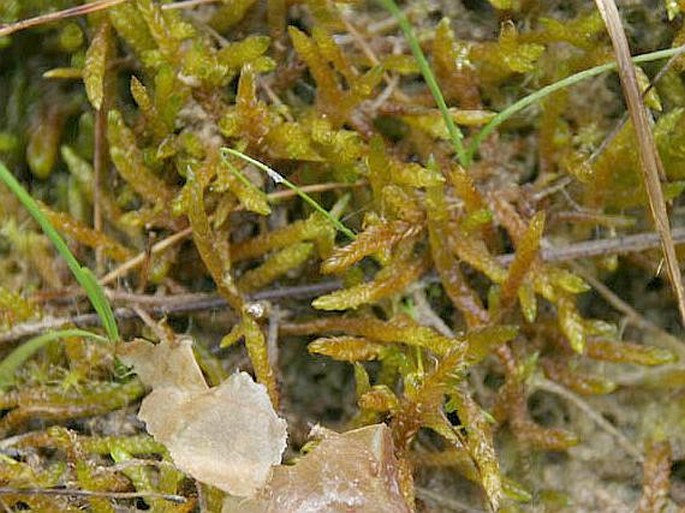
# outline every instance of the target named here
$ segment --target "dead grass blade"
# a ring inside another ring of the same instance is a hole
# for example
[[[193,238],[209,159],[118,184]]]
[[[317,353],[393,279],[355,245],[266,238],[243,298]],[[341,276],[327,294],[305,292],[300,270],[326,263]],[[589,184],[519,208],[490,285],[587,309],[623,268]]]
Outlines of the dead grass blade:
[[[645,106],[643,102],[635,70],[633,65],[627,40],[616,5],[614,0],[595,0],[611,38],[618,65],[618,70],[628,109],[637,137],[641,169],[655,226],[661,240],[661,244],[669,277],[676,296],[683,324],[685,325],[685,295],[671,231],[665,202],[660,183],[660,177],[663,173],[663,167],[658,153]]]
[[[98,0],[91,3],[77,6],[59,11],[46,14],[22,20],[9,24],[0,27],[0,37],[9,35],[15,32],[48,23],[72,17],[84,15],[114,6],[129,0]]]

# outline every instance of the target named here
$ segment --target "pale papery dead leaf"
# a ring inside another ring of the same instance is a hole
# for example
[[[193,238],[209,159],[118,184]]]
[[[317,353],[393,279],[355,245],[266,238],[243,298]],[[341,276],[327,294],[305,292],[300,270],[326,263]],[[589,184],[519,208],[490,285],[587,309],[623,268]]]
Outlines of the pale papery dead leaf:
[[[315,449],[303,457],[293,466],[282,465],[275,468],[270,482],[254,499],[242,500],[227,498],[224,504],[223,513],[316,513],[409,513],[410,509],[405,502],[399,487],[397,467],[390,431],[384,424],[378,424],[340,434],[327,431]]]
[[[134,367],[135,371],[146,386],[153,388],[168,386],[175,387],[186,392],[201,392],[209,389],[192,352],[192,340],[185,338],[178,338],[170,341],[164,341],[155,345],[144,339],[136,339],[121,346],[117,354],[123,362]]]
[[[254,382],[250,375],[243,372],[235,373],[220,385],[210,389],[206,384],[192,352],[192,342],[186,338],[154,344],[139,339],[125,346],[120,355],[124,362],[133,366],[143,382],[154,390],[143,400],[138,416],[146,423],[147,431],[158,441],[166,446],[176,466],[200,482],[207,483],[233,495],[247,497],[254,495],[269,479],[273,466],[279,464],[286,445],[286,422],[277,415],[272,406],[265,387]]]

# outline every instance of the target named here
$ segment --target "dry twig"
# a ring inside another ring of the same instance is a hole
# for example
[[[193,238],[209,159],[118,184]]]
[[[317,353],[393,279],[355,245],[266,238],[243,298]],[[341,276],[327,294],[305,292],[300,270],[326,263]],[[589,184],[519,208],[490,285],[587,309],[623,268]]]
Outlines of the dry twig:
[[[643,233],[615,238],[581,242],[560,248],[545,248],[540,254],[545,262],[562,262],[610,254],[635,252],[658,247],[660,237],[655,233]],[[158,317],[226,308],[226,302],[215,294],[185,294],[169,296],[160,296],[137,294],[108,290],[108,296],[117,304],[135,304],[146,306],[150,315]],[[66,325],[89,326],[97,325],[99,321],[96,314],[85,314],[68,317],[50,318],[19,324],[0,335],[0,343],[12,341],[27,336],[34,335],[48,329],[57,329]],[[265,300],[276,301],[285,298],[305,298],[327,293],[340,288],[341,284],[338,280],[329,280],[313,284],[291,287],[281,287],[260,291],[250,296],[250,300]],[[110,283],[144,261],[145,253],[141,253],[101,279],[102,284]],[[158,253],[192,234],[191,228],[187,228],[159,242],[152,247],[152,253]],[[114,311],[116,317],[121,320],[136,318],[136,313],[126,308],[120,308]],[[685,243],[685,228],[674,229],[673,238],[678,243]],[[624,304],[618,306],[613,302],[617,309],[635,319],[639,318],[629,306]],[[507,265],[513,260],[513,253],[496,257],[500,264]],[[653,325],[648,326],[638,320],[636,325],[644,329],[664,331]],[[84,293],[78,290],[68,297],[72,299]],[[426,278],[431,281],[435,276],[431,275]],[[64,299],[65,295],[60,293],[59,298]]]
[[[0,27],[0,37],[9,35],[18,31],[49,23],[67,18],[81,16],[118,5],[128,1],[129,0],[96,0],[96,1],[55,12],[26,19]]]
[[[162,10],[187,9],[189,9],[200,5],[204,5],[218,2],[221,0],[184,0],[168,4],[163,4],[161,7]]]
[[[146,313],[153,318],[159,318],[171,315],[177,315],[227,309],[228,305],[224,298],[216,294],[183,294],[168,296],[159,296],[123,293],[109,290],[107,295],[114,303],[130,305],[138,305],[145,308]],[[54,330],[68,325],[83,326],[95,326],[100,324],[100,317],[94,313],[71,316],[61,317],[47,317],[41,320],[22,323],[0,334],[0,343],[10,342],[24,337],[31,336],[50,330]],[[258,301],[262,300],[273,301],[287,299],[309,298],[328,293],[341,287],[341,282],[337,280],[329,280],[313,284],[264,290],[249,296],[249,300]],[[118,320],[127,320],[139,318],[138,314],[131,308],[116,308],[113,313]]]
[[[114,499],[123,499],[152,498],[161,499],[176,503],[186,503],[187,499],[181,495],[166,494],[151,492],[116,492],[94,491],[66,488],[20,488],[0,487],[0,495],[39,495],[60,496],[83,497],[100,497]]]

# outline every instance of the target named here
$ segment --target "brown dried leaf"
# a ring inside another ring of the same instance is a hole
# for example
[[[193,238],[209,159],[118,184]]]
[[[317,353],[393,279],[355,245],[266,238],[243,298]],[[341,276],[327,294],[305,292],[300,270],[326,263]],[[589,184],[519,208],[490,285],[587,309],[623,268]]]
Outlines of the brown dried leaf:
[[[142,339],[136,339],[131,342],[120,347],[118,356],[128,365],[133,365],[136,372],[145,385],[153,388],[170,387],[189,392],[202,392],[208,389],[201,371],[192,353],[191,342],[186,339],[171,343],[165,342],[155,345]]]
[[[383,423],[339,434],[327,431],[326,436],[312,451],[300,459],[295,466],[277,466],[269,484],[256,499],[239,503],[229,497],[224,504],[223,513],[238,511],[253,513],[310,512],[343,513],[406,513],[410,511],[399,490],[398,477],[398,463],[395,457],[390,431]]]
[[[286,422],[278,417],[271,404],[265,386],[255,383],[249,375],[243,372],[233,374],[219,386],[211,389],[207,386],[192,352],[191,341],[187,339],[163,341],[156,346],[146,341],[136,340],[124,346],[120,355],[124,362],[132,365],[145,384],[153,388],[152,392],[144,399],[138,417],[145,422],[149,433],[167,447],[175,464],[194,478],[234,495],[251,496],[268,481],[273,466],[279,463],[286,446]]]

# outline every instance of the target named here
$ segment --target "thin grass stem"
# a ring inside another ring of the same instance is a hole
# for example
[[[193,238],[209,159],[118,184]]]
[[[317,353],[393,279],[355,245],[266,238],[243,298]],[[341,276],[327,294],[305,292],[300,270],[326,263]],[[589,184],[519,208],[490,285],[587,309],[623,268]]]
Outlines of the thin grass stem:
[[[379,4],[395,17],[401,29],[405,36],[422,75],[440,111],[452,142],[459,162],[463,167],[468,167],[471,162],[471,157],[464,147],[463,142],[463,135],[452,118],[443,95],[436,79],[432,71],[429,63],[422,50],[412,27],[405,14],[397,5],[393,0],[378,0]]]
[[[279,173],[265,164],[237,150],[230,148],[222,148],[222,153],[231,155],[239,158],[255,166],[266,173],[275,183],[281,183],[298,194],[301,198],[315,210],[325,216],[333,226],[352,240],[356,239],[356,234],[346,226],[339,220],[320,205],[310,196],[303,191],[295,184],[288,180]]]
[[[93,307],[100,317],[110,340],[114,342],[120,339],[119,332],[113,312],[102,288],[98,283],[96,278],[88,268],[81,266],[69,249],[66,243],[45,215],[41,211],[39,206],[26,190],[16,179],[10,171],[0,161],[0,179],[20,201],[38,223],[55,247],[65,260],[69,268],[78,282],[86,292]]]
[[[499,113],[486,124],[474,138],[469,145],[467,152],[468,159],[472,160],[480,145],[496,128],[517,113],[557,91],[608,71],[614,70],[618,67],[615,61],[576,73],[559,81],[544,87],[537,91],[519,100]],[[632,58],[633,63],[649,62],[671,57],[685,52],[685,46],[656,51],[636,56]]]
[[[90,338],[105,342],[109,339],[85,330],[77,329],[65,329],[67,330],[51,331],[44,334],[30,339],[13,350],[0,364],[0,390],[5,390],[14,384],[16,372],[23,363],[44,346],[53,341],[64,338],[75,337]]]

